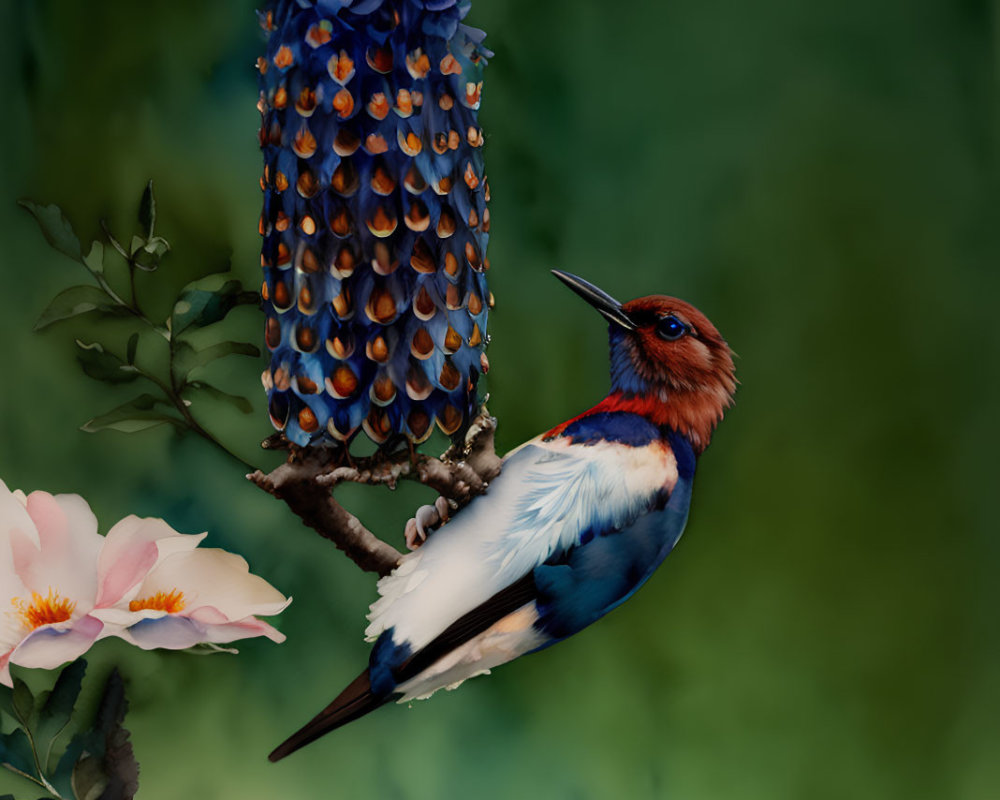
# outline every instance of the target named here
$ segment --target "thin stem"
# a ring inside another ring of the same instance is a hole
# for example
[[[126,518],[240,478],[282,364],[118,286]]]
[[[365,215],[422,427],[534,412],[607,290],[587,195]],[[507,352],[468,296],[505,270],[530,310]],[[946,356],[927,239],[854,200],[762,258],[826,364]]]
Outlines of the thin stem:
[[[129,272],[131,302],[126,302],[110,285],[102,273],[93,270],[85,262],[83,265],[97,282],[99,286],[112,301],[152,329],[168,340],[171,338],[169,331],[159,326],[147,317],[138,306],[136,293],[135,278],[135,261],[133,257],[127,254],[121,244],[115,239],[106,223],[102,219],[101,226],[115,250],[125,259],[128,266]]]
[[[225,446],[195,420],[179,391],[156,376],[140,367],[136,366],[137,373],[155,385],[162,391],[166,398],[182,416],[182,421],[188,429],[211,443],[244,466],[250,469],[258,469],[255,465],[248,462]],[[173,357],[173,350],[171,346],[171,368]]]
[[[21,719],[22,727],[28,740],[36,770],[39,776],[37,780],[32,776],[22,773],[18,770],[14,770],[37,783],[51,793],[59,800],[63,799],[51,784],[46,779],[44,773],[39,757],[35,740],[31,730],[25,722]]]
[[[136,274],[135,264],[134,260],[130,258],[128,263],[129,271],[130,294],[131,298],[131,307],[139,313],[139,309],[137,299],[135,278]],[[143,318],[146,318],[143,313]]]
[[[8,763],[4,763],[3,766],[10,771],[20,776],[45,789],[53,794],[53,796],[59,800],[64,800],[53,788],[48,785],[47,781],[37,778],[14,767]]]

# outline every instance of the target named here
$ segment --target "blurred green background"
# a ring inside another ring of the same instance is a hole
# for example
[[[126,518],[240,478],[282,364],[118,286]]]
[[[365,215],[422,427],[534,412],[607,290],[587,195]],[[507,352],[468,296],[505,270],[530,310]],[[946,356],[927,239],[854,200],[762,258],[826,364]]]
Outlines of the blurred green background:
[[[332,698],[367,659],[361,633],[374,582],[243,477],[244,468],[208,446],[159,429],[134,435],[82,433],[78,425],[137,393],[89,380],[76,365],[73,340],[91,331],[82,319],[33,334],[33,322],[56,291],[85,279],[82,268],[49,249],[16,197],[61,204],[85,241],[99,237],[98,219],[129,231],[145,180],[156,180],[160,230],[175,246],[160,275],[139,277],[140,296],[162,312],[183,283],[228,262],[250,287],[258,284],[259,167],[254,61],[261,44],[251,2],[5,2],[0,3],[4,116],[0,130],[0,284],[4,289],[0,475],[11,487],[83,494],[105,529],[127,513],[164,517],[181,532],[210,531],[208,543],[237,551],[295,601],[279,622],[288,642],[247,641],[238,657],[139,652],[105,641],[91,653],[95,677],[117,662],[129,678],[130,714],[144,800],[183,798],[748,798],[988,798],[1000,792],[997,486],[997,273],[996,16],[983,0],[914,0],[728,3],[699,0],[477,0],[467,22],[487,29],[493,50],[482,114],[493,198],[490,402],[504,450],[594,403],[607,388],[605,334],[600,319],[547,274],[555,266],[586,276],[622,299],[653,292],[676,293],[703,308],[740,355],[738,400],[702,461],[688,535],[638,597],[581,636],[426,703],[385,709],[274,766],[267,751]],[[275,464],[256,444],[270,432],[258,380],[263,363],[234,357],[211,368],[212,380],[255,401],[252,416],[209,405],[194,412],[247,461]],[[357,488],[343,495],[369,525],[399,543],[402,522],[426,495],[411,486],[395,493]],[[227,323],[232,334],[260,342],[263,317],[244,307]],[[31,799],[39,793],[0,771],[0,791]]]

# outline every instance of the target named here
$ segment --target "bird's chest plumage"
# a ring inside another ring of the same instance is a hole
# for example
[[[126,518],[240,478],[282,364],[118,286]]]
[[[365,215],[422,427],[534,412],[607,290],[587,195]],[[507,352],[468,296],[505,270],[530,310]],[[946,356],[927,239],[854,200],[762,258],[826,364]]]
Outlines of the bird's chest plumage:
[[[689,493],[693,462],[690,447],[680,436],[675,442],[638,416],[603,414],[597,419],[578,419],[558,434],[550,433],[530,441],[506,458],[503,470],[485,495],[478,498],[378,585],[382,598],[372,606],[368,636],[373,639],[390,630],[393,643],[408,645],[414,652],[427,645],[447,626],[509,586],[535,572],[541,577],[546,601],[555,610],[582,606],[579,597],[593,597],[587,611],[555,626],[564,631],[585,618],[591,622],[630,593],[664,557],[682,529]]]
[[[672,434],[667,440],[676,468],[676,476],[672,485],[657,494],[646,509],[622,527],[596,527],[584,533],[578,545],[535,569],[534,576],[538,596],[536,601],[539,617],[535,625],[551,638],[551,643],[578,632],[629,598],[649,577],[668,555],[682,535],[689,510],[694,470],[694,456],[689,444],[681,437]]]

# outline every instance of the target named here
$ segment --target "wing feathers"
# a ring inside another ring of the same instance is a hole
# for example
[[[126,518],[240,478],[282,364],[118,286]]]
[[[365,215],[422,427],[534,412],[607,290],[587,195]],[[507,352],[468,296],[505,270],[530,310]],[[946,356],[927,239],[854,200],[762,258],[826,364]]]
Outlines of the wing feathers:
[[[393,673],[398,683],[402,683],[422,672],[441,658],[489,628],[498,621],[533,600],[537,594],[533,574],[529,574],[496,594],[487,601],[455,621],[427,646],[409,658]]]
[[[456,519],[433,534],[419,550],[405,557],[396,571],[379,582],[380,599],[371,606],[366,636],[371,641],[390,628],[395,642],[408,644],[416,651],[426,648],[461,615],[489,602],[491,597],[549,559],[581,543],[582,536],[624,527],[650,508],[662,491],[670,491],[677,479],[676,460],[666,444],[638,448],[615,443],[572,445],[565,441],[547,442],[535,440],[505,459],[502,473],[490,486],[489,492],[473,500]]]

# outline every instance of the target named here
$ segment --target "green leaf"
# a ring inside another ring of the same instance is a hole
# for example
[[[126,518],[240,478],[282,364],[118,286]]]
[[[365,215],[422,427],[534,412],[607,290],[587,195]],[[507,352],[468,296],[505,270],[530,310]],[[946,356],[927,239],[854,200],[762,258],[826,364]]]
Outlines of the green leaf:
[[[73,784],[73,776],[76,766],[81,759],[91,737],[91,731],[81,731],[74,735],[59,760],[55,770],[50,777],[50,782],[58,791],[60,795],[66,798],[74,797]]]
[[[142,249],[147,253],[160,257],[170,250],[170,246],[166,239],[160,236],[151,236]]]
[[[248,343],[225,341],[198,350],[187,342],[182,342],[178,345],[173,362],[174,373],[181,381],[194,369],[205,365],[217,359],[232,355],[259,357],[261,351],[255,346]]]
[[[132,257],[145,246],[146,242],[145,238],[137,235],[133,235],[130,243],[129,252]]]
[[[166,401],[149,394],[144,394],[116,408],[85,423],[80,430],[87,432],[96,432],[102,430],[115,430],[127,433],[133,433],[151,428],[166,423],[181,427],[184,423],[179,419],[160,410],[172,408]]]
[[[189,384],[191,388],[204,392],[217,400],[223,401],[232,405],[242,412],[248,414],[252,412],[253,408],[249,400],[244,397],[231,394],[223,391],[212,385],[200,381],[196,381]]]
[[[29,739],[24,729],[19,727],[15,729],[10,733],[0,735],[0,764],[24,774],[39,777],[34,765],[34,760]]]
[[[156,217],[156,204],[153,192],[153,181],[149,180],[142,195],[138,215],[138,220],[144,231],[146,231],[147,238],[151,238],[153,235]]]
[[[48,206],[42,206],[29,200],[20,200],[17,202],[34,216],[50,246],[62,253],[77,261],[81,261],[81,245],[71,225],[59,207],[53,204]]]
[[[13,708],[15,716],[22,725],[30,726],[32,718],[34,714],[35,701],[30,689],[24,681],[17,677],[13,677]]]
[[[131,365],[135,363],[135,360],[139,338],[139,333],[136,332],[131,335],[127,343],[126,356],[126,362]]]
[[[39,713],[39,719],[35,734],[36,746],[42,758],[43,769],[48,769],[47,764],[54,742],[70,722],[76,702],[81,690],[82,682],[87,665],[85,660],[77,659],[62,670],[54,686],[45,699]]]
[[[174,307],[171,328],[175,336],[191,326],[203,327],[222,320],[234,307],[244,304],[259,303],[258,293],[245,291],[237,279],[227,279],[218,273],[190,284],[183,289]]]
[[[108,779],[103,770],[99,759],[91,756],[85,756],[76,763],[72,772],[71,782],[73,794],[78,800],[99,800],[108,788]]]
[[[84,753],[73,766],[71,775],[72,791],[79,800],[95,800],[100,797],[130,800],[138,790],[138,766],[129,740],[130,734],[122,725],[128,707],[120,674],[115,668],[108,679],[92,729],[83,737],[83,741],[75,740],[58,766],[56,780],[60,781],[65,775],[68,758],[77,753]]]
[[[84,264],[94,273],[103,273],[104,246],[101,242],[93,241],[90,252],[82,259]]]
[[[171,249],[169,244],[163,237],[155,236],[143,242],[141,249],[134,253],[134,261],[137,267],[144,271],[151,272],[155,271],[159,266],[161,258]]]
[[[92,378],[113,384],[131,382],[140,376],[136,367],[129,363],[125,363],[118,357],[106,351],[100,343],[88,344],[76,339],[76,344],[80,349],[77,358],[85,373]]]
[[[106,314],[119,316],[127,313],[124,308],[114,302],[100,289],[94,286],[78,285],[66,289],[59,293],[42,313],[34,327],[35,332],[56,322],[91,312],[96,311]]]

